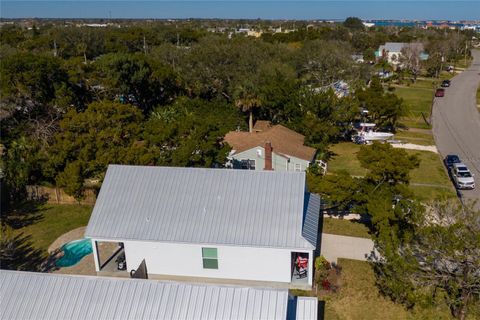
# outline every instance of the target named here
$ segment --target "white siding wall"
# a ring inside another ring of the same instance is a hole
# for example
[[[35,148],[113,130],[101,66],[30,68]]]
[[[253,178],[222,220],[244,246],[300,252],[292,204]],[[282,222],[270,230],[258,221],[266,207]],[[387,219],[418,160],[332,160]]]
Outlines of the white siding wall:
[[[129,270],[135,269],[145,258],[148,272],[150,274],[215,278],[261,281],[291,282],[291,251],[301,252],[303,250],[274,249],[270,248],[258,248],[206,245],[184,244],[131,241],[125,241],[124,245],[127,265]],[[202,256],[202,247],[217,248],[219,269],[203,269]],[[311,284],[311,276],[308,280]]]
[[[305,171],[309,166],[309,162],[292,156],[288,156],[291,162],[287,163],[287,158],[278,154],[274,150],[272,156],[272,166],[275,171],[294,171],[296,164],[301,166],[301,171]],[[245,159],[255,160],[256,164],[255,170],[264,170],[265,162],[265,151],[263,147],[256,147],[234,155],[232,158],[238,161]],[[261,156],[258,155],[257,150],[261,150]]]
[[[400,53],[402,52],[388,52],[387,57],[388,55],[387,59],[389,63],[393,63],[396,64],[400,63],[400,59],[402,54]],[[395,61],[394,59],[395,57]]]

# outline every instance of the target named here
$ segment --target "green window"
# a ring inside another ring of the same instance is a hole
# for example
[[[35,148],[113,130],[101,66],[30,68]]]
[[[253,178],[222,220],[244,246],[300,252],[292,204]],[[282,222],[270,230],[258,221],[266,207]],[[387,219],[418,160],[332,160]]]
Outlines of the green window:
[[[202,248],[202,252],[203,266],[204,269],[218,269],[218,261],[217,248]]]

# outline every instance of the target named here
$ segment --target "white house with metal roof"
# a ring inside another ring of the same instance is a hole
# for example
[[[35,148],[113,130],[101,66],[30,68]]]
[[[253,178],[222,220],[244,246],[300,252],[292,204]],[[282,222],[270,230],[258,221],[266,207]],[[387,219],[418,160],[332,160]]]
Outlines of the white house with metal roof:
[[[313,261],[317,245],[320,199],[306,191],[305,172],[284,172],[191,168],[153,167],[111,165],[108,169],[85,234],[92,241],[96,271],[100,274],[125,276],[125,272],[111,268],[112,262],[121,255],[125,257],[127,271],[136,269],[144,260],[149,278],[248,284],[249,282],[276,283],[280,286],[305,288],[312,287]],[[119,243],[118,250],[113,256],[104,259],[99,249],[102,242]]]
[[[402,57],[404,54],[404,50],[409,49],[414,52],[418,53],[419,60],[428,60],[428,54],[424,51],[424,47],[422,43],[416,42],[409,43],[393,42],[387,42],[383,45],[380,45],[378,49],[375,53],[377,58],[382,58],[386,59],[390,63],[396,65],[400,65]]]
[[[293,319],[316,320],[318,300],[306,305],[303,298],[288,297],[288,289],[259,288],[218,285],[195,284],[137,279],[128,279],[27,272],[0,270],[0,319],[67,319],[71,320],[98,319],[203,319],[207,320],[246,319],[278,319],[282,320]]]

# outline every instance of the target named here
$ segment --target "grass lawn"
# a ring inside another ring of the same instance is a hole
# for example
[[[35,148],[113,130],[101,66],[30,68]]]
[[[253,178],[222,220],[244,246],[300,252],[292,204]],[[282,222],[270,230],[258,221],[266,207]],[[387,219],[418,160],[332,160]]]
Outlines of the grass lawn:
[[[410,187],[419,200],[431,200],[445,198],[452,198],[456,196],[456,192],[450,179],[443,165],[440,155],[432,152],[424,151],[406,150],[410,154],[415,154],[420,160],[420,167],[411,171],[410,175],[411,179],[409,183],[413,184]],[[416,184],[431,184],[436,186],[414,185]]]
[[[400,140],[404,142],[409,143],[420,145],[435,145],[435,142],[432,134],[430,133],[416,132],[401,130],[402,131],[398,131],[395,135],[395,139]]]
[[[331,146],[330,151],[334,154],[332,158],[328,163],[328,171],[333,173],[342,170],[347,170],[351,175],[356,176],[363,176],[366,174],[367,170],[361,167],[360,163],[357,159],[357,153],[360,149],[360,145],[348,142],[340,143]]]
[[[406,150],[410,154],[415,154],[420,160],[420,167],[412,170],[410,174],[411,180],[411,187],[417,197],[421,200],[436,200],[444,197],[448,198],[457,196],[455,190],[447,174],[439,155],[432,152],[424,151]],[[417,184],[430,184],[436,186],[430,186],[414,185]]]
[[[427,151],[405,150],[410,154],[416,154],[420,160],[420,164],[419,168],[412,170],[410,174],[412,186],[411,187],[418,199],[425,201],[438,199],[442,197],[453,197],[456,195],[455,190],[443,166],[440,156],[432,152]],[[328,168],[329,172],[335,172],[342,169],[347,170],[352,176],[364,176],[367,171],[361,167],[356,155],[360,149],[360,145],[345,142],[333,145],[330,150],[336,154],[328,163]],[[424,184],[419,186],[414,184]]]
[[[469,67],[472,61],[473,60],[469,57],[468,56],[466,62],[465,59],[460,59],[455,63],[455,67],[457,68],[464,69]],[[452,62],[448,63],[451,65],[454,65],[454,63]]]
[[[332,234],[350,236],[355,237],[370,238],[369,230],[367,226],[363,223],[340,219],[330,218],[323,218],[323,227],[322,232]]]
[[[40,207],[37,213],[41,213],[41,219],[25,227],[18,229],[17,232],[23,232],[27,235],[31,235],[33,244],[37,248],[45,251],[46,252],[49,246],[61,235],[76,228],[87,225],[92,211],[92,206],[76,205],[57,205],[45,204]]]
[[[445,186],[451,184],[441,159],[440,155],[432,152],[426,151],[406,150],[408,154],[415,155],[420,159],[420,163],[419,167],[411,171],[410,175],[411,179],[411,183],[423,183],[443,185]]]
[[[394,303],[388,298],[381,295],[378,289],[375,285],[375,276],[371,266],[367,262],[344,259],[339,259],[338,263],[342,266],[342,282],[340,292],[325,297],[325,315],[324,319],[328,320],[339,319],[353,319],[357,320],[366,319],[400,319],[451,319],[449,311],[446,307],[423,309],[416,307],[412,310],[405,309],[402,305]]]
[[[404,124],[408,127],[425,128],[430,128],[423,119],[422,114],[423,113],[427,119],[430,115],[432,102],[434,91],[440,81],[437,79],[426,79],[424,80],[417,80],[417,82],[409,85],[395,86],[396,90],[394,92],[397,96],[403,99],[406,107],[406,114],[401,121]]]

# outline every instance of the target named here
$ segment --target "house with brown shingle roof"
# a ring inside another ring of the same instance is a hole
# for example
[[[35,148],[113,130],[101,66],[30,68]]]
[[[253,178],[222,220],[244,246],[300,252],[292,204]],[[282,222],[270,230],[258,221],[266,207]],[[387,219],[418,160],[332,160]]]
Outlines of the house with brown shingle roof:
[[[288,171],[305,171],[315,159],[316,149],[304,145],[304,136],[281,125],[273,125],[268,121],[257,121],[254,126],[252,132],[234,131],[228,132],[224,139],[232,148],[227,166],[236,169],[265,170]]]

